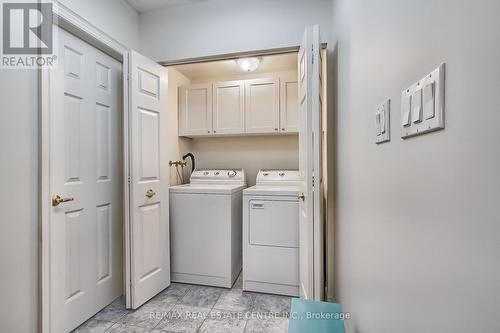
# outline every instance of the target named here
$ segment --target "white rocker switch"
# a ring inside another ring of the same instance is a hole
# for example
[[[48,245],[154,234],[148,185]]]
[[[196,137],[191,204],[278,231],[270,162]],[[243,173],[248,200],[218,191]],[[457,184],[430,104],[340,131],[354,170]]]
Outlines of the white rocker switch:
[[[388,99],[378,107],[375,112],[376,130],[376,134],[375,143],[379,144],[381,143],[390,141],[390,100]]]
[[[385,113],[386,111],[384,106],[381,106],[380,109],[380,133],[383,134],[384,134],[386,130],[385,125]]]
[[[381,116],[380,111],[378,108],[377,111],[375,115],[376,119],[376,135],[379,136],[382,134]]]
[[[411,105],[411,95],[405,95],[404,99],[403,97],[402,100],[402,126],[405,127],[409,126],[410,125]]]
[[[411,99],[412,105],[412,119],[413,123],[418,123],[422,121],[422,89],[417,89],[413,94]]]
[[[424,87],[423,92],[423,110],[424,118],[427,120],[432,118],[435,116],[434,89],[434,82],[431,82]]]

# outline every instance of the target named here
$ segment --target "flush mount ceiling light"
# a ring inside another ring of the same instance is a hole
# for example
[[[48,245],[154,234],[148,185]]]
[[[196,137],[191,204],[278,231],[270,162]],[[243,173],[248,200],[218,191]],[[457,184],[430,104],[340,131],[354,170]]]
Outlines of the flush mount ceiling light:
[[[251,72],[255,71],[258,67],[261,61],[261,59],[257,57],[249,57],[245,58],[241,58],[236,60],[237,63],[240,69],[247,72]]]

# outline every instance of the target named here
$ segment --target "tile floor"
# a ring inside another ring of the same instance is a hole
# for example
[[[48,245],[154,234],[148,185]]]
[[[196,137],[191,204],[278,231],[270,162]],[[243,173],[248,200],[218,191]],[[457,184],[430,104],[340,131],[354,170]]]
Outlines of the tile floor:
[[[286,333],[288,329],[288,313],[290,309],[291,297],[249,292],[242,291],[241,274],[232,289],[228,289],[204,286],[174,283],[151,300],[135,311],[125,309],[123,297],[119,298],[98,313],[74,331],[76,333],[122,332],[139,333],[192,332],[215,333]]]

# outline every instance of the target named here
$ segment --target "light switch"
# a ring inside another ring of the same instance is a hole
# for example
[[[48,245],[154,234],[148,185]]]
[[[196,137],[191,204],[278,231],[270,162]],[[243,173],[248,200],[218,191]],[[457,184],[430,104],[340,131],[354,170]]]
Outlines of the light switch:
[[[408,94],[403,93],[402,104],[402,126],[406,127],[410,125],[411,105],[411,95],[406,95]]]
[[[376,135],[379,136],[380,136],[382,132],[381,131],[381,116],[380,111],[378,108],[375,116],[376,118]]]
[[[433,118],[435,114],[434,92],[434,82],[431,82],[426,85],[423,90],[423,110],[424,118],[427,120]]]
[[[401,138],[406,139],[412,137],[418,136],[445,128],[444,108],[445,104],[445,64],[443,63],[405,89],[401,91]]]
[[[376,131],[376,137],[375,142],[378,144],[390,141],[390,100],[387,100],[379,106],[375,111]]]
[[[413,94],[411,99],[412,107],[412,120],[415,124],[422,121],[422,91],[421,89],[417,89]]]
[[[386,130],[385,125],[385,113],[386,111],[384,106],[383,104],[380,108],[380,133],[383,134],[384,134]]]

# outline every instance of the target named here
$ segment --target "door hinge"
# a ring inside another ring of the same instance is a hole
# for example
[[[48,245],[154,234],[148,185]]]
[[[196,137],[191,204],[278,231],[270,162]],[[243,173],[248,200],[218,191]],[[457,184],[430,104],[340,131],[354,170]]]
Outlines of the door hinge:
[[[314,64],[314,45],[312,45],[312,64]]]
[[[127,181],[128,179],[128,181],[129,186],[131,182],[131,178],[129,175],[128,177]]]
[[[128,72],[126,76],[127,81],[131,80],[130,79],[130,75]]]

